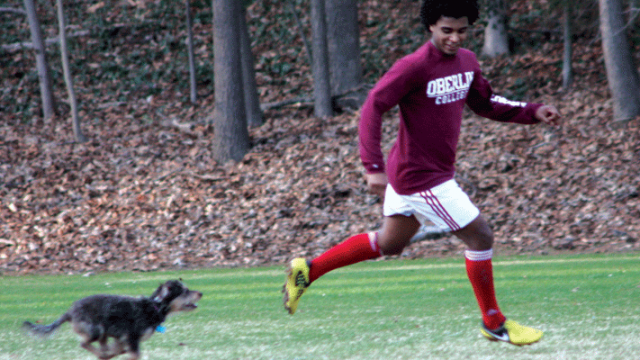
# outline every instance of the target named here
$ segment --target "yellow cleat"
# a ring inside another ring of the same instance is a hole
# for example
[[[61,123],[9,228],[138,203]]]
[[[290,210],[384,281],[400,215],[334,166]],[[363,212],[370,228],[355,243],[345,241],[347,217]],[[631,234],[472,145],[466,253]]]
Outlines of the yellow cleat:
[[[544,332],[533,328],[521,325],[514,321],[510,320],[506,320],[504,324],[499,329],[492,331],[486,328],[487,327],[483,324],[480,330],[483,336],[484,336],[491,341],[503,341],[518,346],[529,345],[538,341],[542,338]]]
[[[284,299],[284,307],[290,314],[294,314],[297,308],[300,297],[303,295],[310,283],[309,276],[310,268],[305,258],[295,258],[290,262],[285,283],[283,287]]]

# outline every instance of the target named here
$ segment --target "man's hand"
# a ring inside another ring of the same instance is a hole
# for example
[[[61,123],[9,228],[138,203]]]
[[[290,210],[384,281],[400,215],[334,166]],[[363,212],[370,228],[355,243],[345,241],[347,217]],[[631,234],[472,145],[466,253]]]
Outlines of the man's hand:
[[[558,110],[554,106],[548,105],[544,105],[537,109],[535,114],[535,118],[540,121],[546,124],[551,125],[560,125],[560,121],[561,116]]]
[[[369,174],[369,173],[364,176],[370,191],[375,194],[383,198],[387,187],[388,181],[386,173],[375,173]]]

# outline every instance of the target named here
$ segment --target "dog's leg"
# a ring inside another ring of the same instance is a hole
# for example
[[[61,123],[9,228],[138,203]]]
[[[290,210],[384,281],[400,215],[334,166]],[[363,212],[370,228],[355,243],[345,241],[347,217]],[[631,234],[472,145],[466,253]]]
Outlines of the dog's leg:
[[[103,357],[103,353],[92,345],[92,341],[85,341],[81,343],[81,347],[89,351],[95,355],[100,359],[106,359]]]
[[[129,356],[130,354],[129,360],[137,360],[139,359],[140,355],[139,351],[129,351]]]
[[[140,356],[139,344],[140,340],[138,337],[130,336],[128,340],[129,347],[129,351],[128,351],[130,356],[129,360],[138,360]]]
[[[107,360],[112,358],[123,353],[123,351],[117,346],[119,345],[117,341],[111,345],[108,344],[108,337],[104,336],[99,340],[101,356],[98,357],[102,360]]]
[[[73,328],[76,333],[82,337],[84,341],[81,342],[81,347],[89,351],[95,355],[100,359],[104,359],[105,357],[103,351],[103,343],[106,344],[106,338],[103,331],[102,327],[98,326],[93,326],[93,324],[86,322],[79,321],[73,323]],[[95,348],[92,343],[99,340],[100,345],[100,349]]]
[[[102,354],[106,355],[110,353],[110,348],[108,344],[108,338],[105,336],[104,336],[99,339],[100,350]]]
[[[108,351],[105,353],[108,353],[108,357],[105,357],[105,360],[106,360],[125,353],[126,351],[125,344],[121,341],[117,339],[114,339],[114,342],[108,347]]]

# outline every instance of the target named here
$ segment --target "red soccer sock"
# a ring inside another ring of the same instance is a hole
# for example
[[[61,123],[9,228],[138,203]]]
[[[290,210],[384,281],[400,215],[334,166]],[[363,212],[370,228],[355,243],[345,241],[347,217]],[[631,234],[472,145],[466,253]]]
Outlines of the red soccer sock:
[[[310,282],[312,282],[326,273],[332,270],[359,262],[376,258],[382,255],[377,242],[377,233],[372,233],[371,241],[368,233],[363,233],[351,237],[330,249],[316,258],[312,260],[310,268]]]
[[[471,283],[477,300],[482,313],[483,321],[486,327],[492,330],[496,329],[502,325],[506,319],[499,309],[495,295],[492,267],[492,261],[493,249],[483,251],[472,251],[468,250],[465,252],[466,266],[468,277]]]

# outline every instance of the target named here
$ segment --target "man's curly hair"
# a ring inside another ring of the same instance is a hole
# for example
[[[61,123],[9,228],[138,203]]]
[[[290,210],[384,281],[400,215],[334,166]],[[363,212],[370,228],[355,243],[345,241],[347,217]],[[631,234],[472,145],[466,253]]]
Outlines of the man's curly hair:
[[[478,0],[423,0],[420,11],[421,21],[428,32],[429,30],[429,26],[434,24],[443,16],[455,18],[467,17],[470,25],[474,23],[479,18],[479,9]]]

